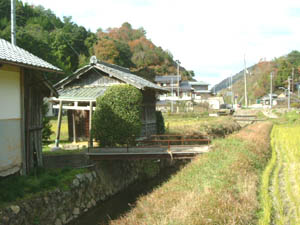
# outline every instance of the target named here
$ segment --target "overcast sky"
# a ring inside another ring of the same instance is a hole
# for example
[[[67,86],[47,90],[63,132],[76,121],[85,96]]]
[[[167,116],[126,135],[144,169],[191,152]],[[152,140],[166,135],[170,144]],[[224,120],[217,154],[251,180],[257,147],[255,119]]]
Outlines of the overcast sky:
[[[180,0],[87,0],[83,1],[67,0],[26,0],[29,4],[41,5],[52,10],[58,17],[72,16],[74,22],[87,28],[94,32],[99,28],[106,29],[110,27],[120,27],[122,23],[128,22],[135,28],[143,27],[147,33],[147,38],[152,40],[154,44],[170,51],[173,55],[175,60],[179,59],[184,67],[189,70],[194,70],[197,79],[214,84],[219,82],[223,79],[242,70],[244,53],[246,56],[247,66],[255,64],[262,58],[269,60],[286,54],[293,50],[300,50],[300,0],[294,0]]]

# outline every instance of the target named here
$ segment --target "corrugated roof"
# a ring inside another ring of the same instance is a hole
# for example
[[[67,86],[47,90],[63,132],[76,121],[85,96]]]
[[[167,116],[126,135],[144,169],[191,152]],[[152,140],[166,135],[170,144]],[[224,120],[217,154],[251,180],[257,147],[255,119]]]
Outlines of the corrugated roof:
[[[177,82],[178,76],[178,75],[167,75],[165,76],[156,76],[155,78],[155,82],[164,83],[169,83],[173,81],[174,83]],[[179,75],[179,81],[181,81],[181,76]]]
[[[91,87],[77,87],[62,89],[58,92],[59,94],[59,98],[65,100],[71,99],[74,100],[94,100],[98,97],[102,95],[103,95],[107,88],[108,87],[104,87],[95,86]]]
[[[7,41],[3,39],[0,38],[0,61],[9,63],[18,64],[16,65],[27,67],[25,66],[34,67],[41,70],[52,71],[60,71],[62,70],[45,61],[25,50],[17,46],[13,45]]]

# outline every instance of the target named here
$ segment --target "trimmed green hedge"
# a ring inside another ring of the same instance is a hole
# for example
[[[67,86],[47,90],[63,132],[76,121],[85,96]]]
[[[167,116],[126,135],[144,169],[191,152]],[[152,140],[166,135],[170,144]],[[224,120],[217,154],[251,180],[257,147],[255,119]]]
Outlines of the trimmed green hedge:
[[[96,109],[93,116],[92,127],[93,136],[99,143],[101,147],[110,147],[120,145],[128,144],[133,142],[137,136],[139,136],[141,131],[142,125],[141,119],[142,107],[142,99],[143,99],[141,91],[134,87],[129,85],[114,85],[107,89],[103,96],[99,97],[97,100]]]
[[[157,130],[157,134],[164,134],[165,132],[165,125],[164,118],[161,111],[156,111],[156,122]]]

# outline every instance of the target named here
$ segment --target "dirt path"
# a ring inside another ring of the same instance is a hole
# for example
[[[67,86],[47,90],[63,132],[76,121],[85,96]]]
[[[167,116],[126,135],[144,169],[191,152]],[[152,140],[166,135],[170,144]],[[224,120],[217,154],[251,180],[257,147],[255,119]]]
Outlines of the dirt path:
[[[265,116],[269,118],[274,118],[272,119],[277,118],[279,117],[270,110],[263,110],[262,112]]]

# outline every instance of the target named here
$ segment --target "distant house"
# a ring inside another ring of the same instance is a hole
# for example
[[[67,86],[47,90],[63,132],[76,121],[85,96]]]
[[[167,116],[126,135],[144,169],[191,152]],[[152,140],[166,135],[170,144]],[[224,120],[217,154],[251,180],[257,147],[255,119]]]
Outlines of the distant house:
[[[175,75],[167,75],[165,76],[157,76],[155,77],[155,81],[159,86],[167,88],[169,91],[169,93],[160,95],[159,98],[160,101],[192,101],[199,102],[212,96],[211,92],[208,88],[209,84],[202,81],[194,81],[182,80],[180,74],[179,76]]]
[[[263,96],[261,99],[260,103],[263,105],[270,105],[270,94],[266,94],[268,95]],[[276,94],[272,94],[272,105],[277,105],[277,101],[278,95]]]
[[[207,99],[208,98],[212,96],[212,92],[208,89],[209,84],[205,82],[201,81],[194,81],[196,82],[191,81],[189,83],[193,91],[192,90],[194,97],[193,95],[193,99],[197,102],[199,100]]]
[[[13,45],[0,38],[0,105],[1,103],[0,117],[0,176],[6,176],[20,171],[23,175],[36,166],[42,166],[42,115],[41,108],[44,97],[57,94],[56,90],[48,83],[44,76],[44,72],[61,72],[60,69],[46,62],[23,49]]]
[[[95,56],[90,59],[90,64],[83,67],[74,72],[75,73],[55,85],[59,94],[59,98],[52,98],[55,104],[53,108],[56,108],[68,110],[68,117],[69,139],[75,141],[82,139],[86,139],[90,138],[90,146],[92,145],[91,134],[90,136],[92,111],[95,110],[96,103],[96,99],[104,94],[107,88],[112,85],[125,84],[123,83],[129,84],[141,90],[143,95],[143,111],[142,118],[143,126],[141,136],[147,136],[156,133],[156,117],[155,113],[156,103],[156,97],[157,93],[163,93],[167,90],[155,84],[131,73],[129,69],[97,60]],[[57,138],[56,145],[58,148],[59,136]]]
[[[181,76],[179,75],[168,75],[166,76],[156,76],[155,79],[155,83],[159,85],[160,86],[169,88],[174,87],[180,86],[179,85],[181,81]]]

